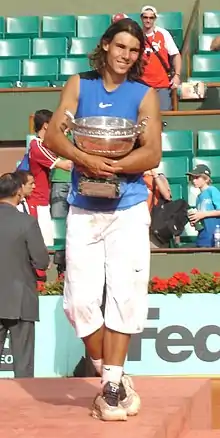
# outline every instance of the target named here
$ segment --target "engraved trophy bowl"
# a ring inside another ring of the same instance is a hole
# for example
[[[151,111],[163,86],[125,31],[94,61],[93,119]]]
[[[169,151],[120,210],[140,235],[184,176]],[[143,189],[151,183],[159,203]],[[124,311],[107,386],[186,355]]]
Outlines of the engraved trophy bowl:
[[[147,124],[147,118],[142,120],[138,125],[127,119],[118,117],[98,116],[79,118],[75,119],[70,111],[65,111],[65,115],[68,117],[69,127],[73,132],[74,144],[82,151],[89,154],[116,159],[126,156],[131,152],[138,136]],[[107,178],[89,178],[84,176],[80,178],[78,192],[83,195],[100,197],[115,198],[120,195],[120,178],[115,175],[113,177]]]

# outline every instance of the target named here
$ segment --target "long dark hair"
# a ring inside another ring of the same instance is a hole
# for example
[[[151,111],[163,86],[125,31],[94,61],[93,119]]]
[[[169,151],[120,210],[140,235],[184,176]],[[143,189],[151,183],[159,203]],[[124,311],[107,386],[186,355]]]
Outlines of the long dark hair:
[[[143,68],[144,64],[143,59],[143,55],[145,47],[144,35],[141,28],[137,22],[129,18],[125,18],[118,21],[110,26],[103,35],[99,43],[96,48],[89,56],[90,63],[91,67],[95,70],[101,75],[105,67],[107,54],[103,47],[103,42],[111,43],[116,34],[122,32],[126,32],[139,40],[140,44],[140,50],[138,58],[128,73],[128,80],[133,81],[139,79],[143,72]]]

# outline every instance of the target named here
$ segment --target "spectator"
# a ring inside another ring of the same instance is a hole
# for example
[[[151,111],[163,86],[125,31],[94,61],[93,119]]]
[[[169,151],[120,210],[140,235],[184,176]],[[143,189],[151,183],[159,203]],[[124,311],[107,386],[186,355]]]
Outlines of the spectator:
[[[28,377],[34,377],[34,343],[35,321],[39,320],[39,311],[38,296],[36,290],[35,269],[47,269],[49,261],[48,253],[43,241],[39,226],[35,218],[25,214],[20,213],[16,208],[23,196],[22,185],[21,178],[15,173],[2,175],[0,178],[0,220],[1,224],[0,231],[0,255],[1,259],[0,270],[0,276],[1,280],[0,289],[0,357],[3,350],[7,333],[9,331],[11,340],[12,350],[14,361],[13,365],[15,377],[21,378]]]
[[[145,51],[144,58],[146,62],[142,79],[150,86],[158,90],[161,110],[172,110],[171,95],[171,90],[176,88],[180,85],[181,63],[181,56],[177,47],[170,33],[165,29],[156,26],[155,24],[157,16],[158,16],[157,11],[154,6],[144,6],[141,10],[141,16],[145,38]],[[172,75],[172,65],[174,69],[174,73]],[[170,59],[172,59],[172,64],[170,60]]]
[[[171,201],[171,192],[168,180],[163,173],[158,173],[156,169],[154,169],[144,173],[144,180],[147,186],[148,190],[148,197],[147,201],[150,213],[152,210],[154,205],[157,205],[160,200],[165,201]],[[156,239],[156,237],[150,232],[150,240],[151,248],[155,248],[166,247],[169,245],[169,241],[167,244],[163,244]]]
[[[59,168],[65,170],[70,170],[72,166],[72,162],[68,160],[62,160],[59,158],[46,147],[44,143],[44,137],[50,120],[52,116],[52,112],[45,109],[43,109],[36,112],[34,118],[34,126],[37,137],[31,141],[29,155],[30,169],[35,181],[35,187],[29,197],[28,203],[29,201],[30,214],[31,214],[38,218],[39,225],[43,236],[44,240],[46,246],[53,246],[53,231],[50,210],[50,189],[49,178],[50,170],[54,168]]]
[[[192,226],[195,226],[196,223],[201,221],[203,226],[203,227],[198,233],[196,244],[197,247],[214,247],[214,234],[216,225],[220,225],[220,192],[217,188],[212,185],[211,176],[211,172],[208,166],[201,164],[195,167],[191,172],[187,173],[190,177],[194,186],[200,190],[200,193],[197,198],[196,203],[197,211],[189,215],[189,219]]]
[[[30,214],[30,212],[28,204],[28,198],[31,194],[34,188],[35,188],[35,184],[33,175],[28,171],[19,170],[15,172],[19,177],[21,181],[22,185],[22,191],[23,197],[17,207],[18,210],[25,213]]]

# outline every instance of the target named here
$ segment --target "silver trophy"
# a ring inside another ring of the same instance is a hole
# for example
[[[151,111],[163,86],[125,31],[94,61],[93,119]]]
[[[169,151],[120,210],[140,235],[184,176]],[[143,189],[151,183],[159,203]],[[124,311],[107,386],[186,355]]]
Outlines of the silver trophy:
[[[69,120],[69,127],[73,132],[73,137],[75,145],[82,151],[94,155],[111,158],[116,160],[129,154],[132,150],[138,136],[147,124],[147,118],[142,120],[139,125],[134,124],[133,122],[124,118],[115,117],[99,116],[80,118],[74,118],[73,114],[69,111],[64,111]],[[120,195],[120,183],[125,180],[124,176],[115,175],[107,178],[95,178],[82,175],[79,180],[78,193],[87,196],[111,198],[118,198]]]

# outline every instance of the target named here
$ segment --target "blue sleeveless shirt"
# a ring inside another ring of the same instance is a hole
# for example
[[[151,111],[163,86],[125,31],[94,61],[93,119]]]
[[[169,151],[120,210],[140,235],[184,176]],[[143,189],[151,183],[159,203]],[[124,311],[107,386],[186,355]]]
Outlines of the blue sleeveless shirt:
[[[76,113],[75,118],[94,116],[114,116],[129,119],[136,123],[137,121],[140,104],[149,87],[144,84],[137,82],[125,81],[116,89],[110,92],[105,90],[101,77],[89,78],[83,78],[83,73],[80,82],[80,92],[78,108]],[[126,209],[141,202],[147,200],[148,192],[146,185],[141,174],[125,175],[125,180],[121,184],[120,197],[116,199],[101,198],[85,196],[77,193],[78,183],[81,174],[73,168],[72,175],[72,188],[67,200],[69,204],[84,209],[95,211],[109,211],[119,209]]]

